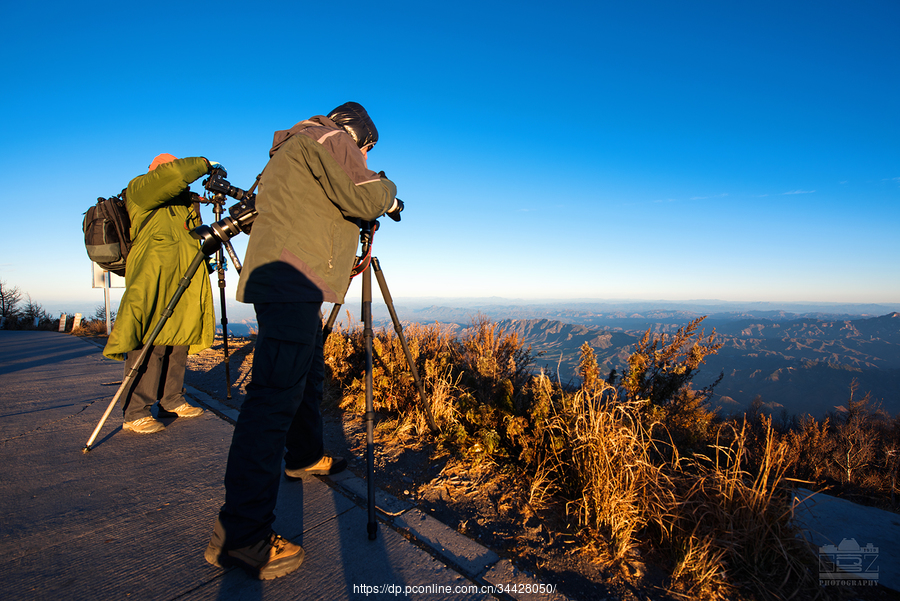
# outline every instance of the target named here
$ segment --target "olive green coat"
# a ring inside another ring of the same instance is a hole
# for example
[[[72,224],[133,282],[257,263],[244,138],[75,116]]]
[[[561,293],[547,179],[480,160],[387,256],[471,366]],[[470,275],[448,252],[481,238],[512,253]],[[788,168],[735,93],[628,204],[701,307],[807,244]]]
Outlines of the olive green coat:
[[[127,258],[125,291],[116,316],[115,325],[103,353],[111,359],[124,360],[124,354],[145,344],[199,249],[199,242],[190,236],[190,231],[201,222],[193,209],[189,184],[208,172],[208,163],[203,157],[193,157],[162,164],[152,171],[131,180],[126,191],[127,208],[131,221],[131,233],[134,244]],[[189,353],[197,353],[212,345],[215,321],[209,275],[202,263],[153,345],[189,346]],[[157,209],[143,228],[144,221],[153,209]]]
[[[389,179],[368,169],[362,154],[349,134],[324,116],[316,116],[287,130],[276,133],[270,160],[261,177],[256,206],[258,216],[253,224],[237,291],[237,300],[249,303],[284,302],[326,302],[343,303],[359,241],[359,225],[353,219],[374,220],[391,208],[396,194],[396,187]]]

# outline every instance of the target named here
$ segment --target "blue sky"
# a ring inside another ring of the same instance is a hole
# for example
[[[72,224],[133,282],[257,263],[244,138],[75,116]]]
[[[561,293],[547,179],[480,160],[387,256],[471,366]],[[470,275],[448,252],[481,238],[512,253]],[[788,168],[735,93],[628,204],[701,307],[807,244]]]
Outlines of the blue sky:
[[[104,296],[92,288],[80,227],[83,212],[97,197],[117,193],[159,153],[207,157],[225,164],[232,184],[246,189],[265,164],[273,132],[352,99],[365,105],[382,135],[368,163],[394,180],[407,207],[399,225],[385,219],[374,243],[394,297],[477,297],[859,302],[900,303],[900,5],[896,2],[656,2],[454,3],[170,2],[147,3],[21,3],[4,8],[0,153],[6,222],[0,248],[0,277],[49,309],[92,312]],[[247,237],[238,236],[233,245],[243,255]],[[230,270],[228,295],[232,303],[236,274]]]

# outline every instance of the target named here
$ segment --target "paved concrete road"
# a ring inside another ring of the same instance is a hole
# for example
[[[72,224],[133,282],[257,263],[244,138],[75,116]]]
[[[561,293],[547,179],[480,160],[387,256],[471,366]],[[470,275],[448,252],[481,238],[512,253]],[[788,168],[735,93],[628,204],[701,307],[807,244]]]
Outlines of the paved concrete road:
[[[488,550],[395,499],[380,495],[379,506],[397,517],[384,515],[376,541],[367,540],[365,501],[353,495],[356,490],[365,496],[365,482],[346,473],[333,481],[282,482],[275,530],[301,544],[307,553],[303,567],[291,575],[264,583],[252,579],[239,569],[221,570],[207,564],[202,556],[224,493],[222,480],[233,425],[210,411],[195,419],[166,420],[166,430],[152,435],[138,435],[121,430],[121,407],[115,408],[88,455],[81,451],[122,379],[122,364],[104,358],[94,344],[57,332],[0,331],[0,599],[169,599],[190,600],[221,599],[492,599],[488,585],[533,585],[537,583]],[[561,599],[555,594],[513,594],[519,599]]]
[[[810,490],[798,489],[794,494],[795,518],[798,524],[804,528],[806,537],[819,552],[820,582],[845,581],[853,580],[855,586],[864,586],[875,583],[895,591],[900,591],[900,515],[871,507],[862,506],[846,500],[823,494],[813,494]]]

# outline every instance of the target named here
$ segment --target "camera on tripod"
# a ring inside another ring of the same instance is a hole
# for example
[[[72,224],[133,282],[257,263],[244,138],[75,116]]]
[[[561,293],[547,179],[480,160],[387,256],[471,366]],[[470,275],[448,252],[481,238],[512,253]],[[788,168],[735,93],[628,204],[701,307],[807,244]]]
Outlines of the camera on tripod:
[[[231,185],[226,179],[227,173],[224,169],[216,168],[210,173],[210,177],[203,181],[203,186],[211,195],[206,199],[210,203],[224,205],[226,195],[240,201],[228,209],[229,215],[209,225],[202,225],[192,231],[190,235],[201,241],[201,250],[208,256],[217,251],[222,243],[226,243],[233,237],[242,232],[247,234],[251,232],[252,223],[258,215],[255,205],[256,195],[252,191],[245,191]]]

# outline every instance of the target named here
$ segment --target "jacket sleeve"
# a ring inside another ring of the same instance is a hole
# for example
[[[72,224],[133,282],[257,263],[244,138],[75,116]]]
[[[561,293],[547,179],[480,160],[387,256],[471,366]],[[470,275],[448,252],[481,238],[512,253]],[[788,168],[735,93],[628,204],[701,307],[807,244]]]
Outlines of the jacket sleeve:
[[[209,171],[208,163],[203,157],[192,157],[177,160],[160,165],[152,171],[136,178],[128,185],[127,198],[143,211],[148,211],[165,204],[177,196],[194,181]]]

